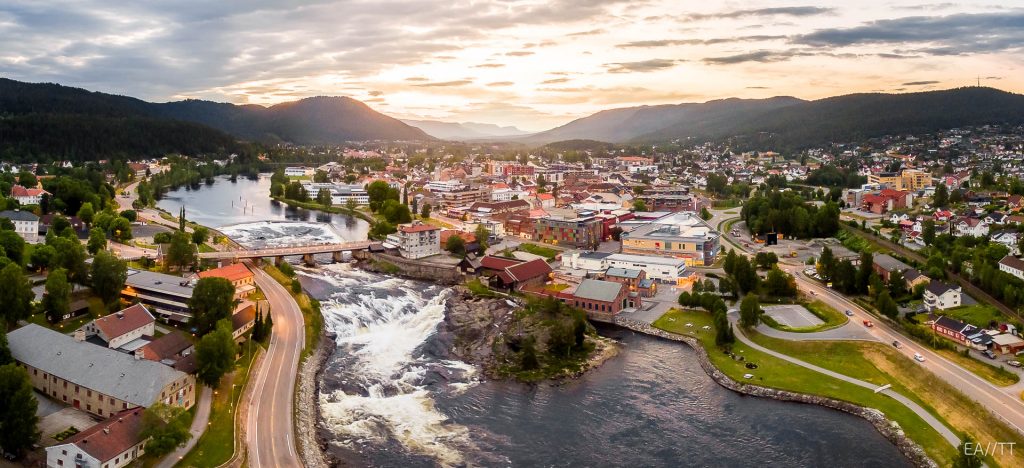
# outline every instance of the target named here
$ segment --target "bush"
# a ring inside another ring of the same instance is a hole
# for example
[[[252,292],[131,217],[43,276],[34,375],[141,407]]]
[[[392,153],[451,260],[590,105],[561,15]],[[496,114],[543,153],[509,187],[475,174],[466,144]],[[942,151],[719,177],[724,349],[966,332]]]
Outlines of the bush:
[[[293,279],[291,283],[291,288],[292,292],[297,294],[302,292],[302,286],[298,279]]]
[[[293,268],[290,264],[286,262],[282,262],[277,268],[288,277],[295,277],[295,272]]]

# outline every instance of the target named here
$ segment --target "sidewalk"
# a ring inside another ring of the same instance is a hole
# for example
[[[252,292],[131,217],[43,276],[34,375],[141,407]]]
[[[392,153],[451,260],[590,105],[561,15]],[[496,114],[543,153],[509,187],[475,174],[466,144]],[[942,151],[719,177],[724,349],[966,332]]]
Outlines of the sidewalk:
[[[163,458],[156,466],[156,468],[171,468],[187,454],[196,444],[201,435],[205,432],[209,419],[212,400],[212,391],[210,387],[203,385],[200,397],[197,403],[197,411],[190,428],[191,438],[183,445]]]

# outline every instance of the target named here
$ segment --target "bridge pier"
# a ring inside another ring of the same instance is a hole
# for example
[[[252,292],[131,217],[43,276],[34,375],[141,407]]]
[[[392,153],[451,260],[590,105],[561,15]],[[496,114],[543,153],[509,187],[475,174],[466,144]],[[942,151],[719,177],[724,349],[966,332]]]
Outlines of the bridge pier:
[[[338,263],[344,262],[343,261],[343,251],[337,251],[332,253],[332,258],[333,262]]]
[[[315,260],[314,259],[314,255],[310,253],[306,253],[308,254],[303,254],[303,261],[307,266],[312,267],[316,266]]]
[[[275,266],[279,266],[283,263],[285,262],[284,256],[278,256],[274,257],[274,262]]]

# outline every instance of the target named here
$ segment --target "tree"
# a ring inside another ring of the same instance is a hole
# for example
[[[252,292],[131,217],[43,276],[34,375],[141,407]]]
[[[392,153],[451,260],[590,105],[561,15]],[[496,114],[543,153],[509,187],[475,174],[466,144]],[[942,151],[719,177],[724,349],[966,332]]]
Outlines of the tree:
[[[37,442],[39,438],[39,433],[37,429],[38,418],[36,414],[38,403],[34,395],[27,371],[15,363],[0,366],[0,428],[0,448],[17,456]]]
[[[326,171],[318,170],[314,173],[313,180],[316,183],[325,183],[329,182],[329,175]]]
[[[638,212],[642,212],[649,211],[645,201],[642,199],[637,198],[633,200],[633,210]]]
[[[316,198],[316,202],[320,205],[326,207],[331,207],[333,203],[331,191],[326,188],[321,188],[317,193]]]
[[[3,230],[0,233],[0,248],[2,248],[5,255],[13,262],[18,264],[22,264],[24,259],[25,240],[19,235],[15,231]]]
[[[819,276],[826,280],[830,280],[832,277],[832,273],[835,269],[836,265],[836,260],[832,251],[828,246],[824,247],[820,256],[816,264],[816,269]]]
[[[983,464],[982,458],[978,456],[979,448],[978,444],[970,437],[966,437],[957,448],[957,457],[954,459],[952,468],[980,468]]]
[[[759,281],[756,271],[747,258],[743,256],[738,256],[734,268],[733,277],[741,292],[745,294],[757,289]]]
[[[91,225],[95,216],[95,212],[93,206],[90,202],[84,202],[81,206],[77,213],[78,218],[82,220],[86,225]]]
[[[153,235],[153,240],[155,244],[169,244],[172,239],[172,232],[158,232]]]
[[[201,336],[213,330],[219,321],[230,318],[235,306],[235,287],[228,279],[216,277],[200,278],[193,289],[192,297],[187,301],[193,315],[191,323],[197,330],[197,334]]]
[[[869,252],[862,252],[860,256],[857,274],[856,273],[855,291],[861,294],[867,294],[871,274],[874,273],[873,264],[873,255]]]
[[[536,350],[536,339],[531,335],[522,340],[520,354],[520,367],[524,370],[531,370],[539,368],[539,362]]]
[[[390,224],[400,224],[412,222],[412,215],[407,205],[402,204],[396,200],[389,199],[384,201],[379,211]]]
[[[185,230],[186,224],[185,209],[184,204],[180,209],[180,213],[178,219],[179,226],[178,227],[178,231],[184,232]]]
[[[127,266],[126,262],[118,258],[109,252],[101,251],[93,258],[90,275],[92,290],[105,304],[112,304],[118,299],[127,279]]]
[[[166,260],[168,264],[182,268],[194,264],[196,260],[196,249],[191,242],[191,236],[187,233],[181,230],[173,232],[166,256]]]
[[[10,350],[6,334],[7,328],[6,324],[0,319],[0,366],[10,364],[15,362]]]
[[[94,227],[90,229],[89,237],[87,245],[87,249],[90,254],[94,255],[98,252],[107,248],[107,238],[105,232],[100,228]]]
[[[27,171],[23,171],[19,173],[18,180],[18,184],[24,187],[28,188],[32,188],[36,187],[38,183],[38,178],[32,173]]]
[[[285,189],[284,184],[280,183],[273,183],[271,187],[271,197],[280,197],[284,195]]]
[[[345,205],[346,210],[350,212],[350,213],[354,213],[358,206],[358,202],[353,198],[352,199],[351,197],[346,200]]]
[[[398,190],[391,187],[387,182],[378,180],[367,185],[366,189],[369,201],[369,206],[372,212],[378,211],[385,201],[390,199],[397,201],[401,198],[400,197]]]
[[[937,208],[946,207],[949,203],[949,193],[944,183],[940,183],[936,188],[933,198],[933,206]]]
[[[431,213],[432,209],[431,205],[427,202],[422,208],[421,213],[421,218],[426,219],[430,218]]]
[[[0,270],[0,302],[3,306],[0,310],[6,323],[12,324],[28,318],[32,313],[32,301],[34,297],[31,284],[24,273],[22,267],[14,263],[9,263]]]
[[[790,275],[784,272],[776,266],[771,269],[767,275],[765,282],[765,287],[769,295],[780,297],[791,297],[796,295],[797,289],[795,279]]]
[[[927,219],[922,224],[922,231],[921,235],[926,245],[930,246],[934,243],[936,236],[935,222],[931,219]]]
[[[55,236],[51,238],[48,236],[47,242],[54,250],[53,262],[51,262],[51,267],[62,267],[67,270],[69,280],[74,283],[85,284],[88,279],[88,268],[85,262],[87,255],[85,248],[77,238],[72,239],[62,236]]]
[[[474,231],[474,235],[476,239],[479,246],[480,251],[484,251],[489,247],[489,242],[490,232],[486,225],[478,223]]]
[[[445,243],[445,250],[455,255],[460,256],[464,256],[466,252],[465,243],[461,236],[455,234],[451,234],[448,238]]]
[[[145,447],[147,455],[161,457],[169,453],[190,439],[189,427],[185,423],[185,417],[186,412],[183,407],[173,406],[162,403],[157,403],[144,410],[142,417],[142,427],[139,437],[143,440],[148,439]]]
[[[200,381],[208,386],[216,388],[222,378],[233,366],[237,350],[237,346],[232,336],[232,328],[230,319],[225,318],[217,322],[213,331],[204,335],[196,346],[197,377]]]
[[[727,275],[731,275],[734,271],[737,258],[737,255],[734,250],[730,249],[727,253],[723,265],[723,269]]]
[[[733,343],[736,340],[725,313],[720,312],[714,314],[713,317],[716,333],[716,345],[723,346]]]
[[[763,252],[758,252],[755,256],[755,262],[759,268],[766,269],[770,269],[773,265],[777,264],[779,260],[776,254],[772,252]]]
[[[739,322],[741,326],[748,328],[754,327],[759,323],[761,310],[760,308],[758,299],[752,295],[748,295],[743,298],[740,307],[740,317]]]
[[[131,223],[125,218],[119,216],[114,219],[109,228],[109,230],[115,239],[123,242],[131,239],[133,235],[132,234]]]
[[[122,210],[119,214],[120,217],[123,217],[131,222],[136,222],[138,219],[138,213],[134,210]]]
[[[191,236],[192,242],[198,246],[207,242],[209,236],[209,232],[208,228],[201,226],[197,226],[193,231]]]
[[[882,290],[875,302],[876,307],[881,314],[894,319],[898,316],[898,307],[894,300],[891,297],[888,290]]]
[[[700,215],[702,219],[706,221],[711,219],[713,216],[707,208],[708,207],[702,207],[701,210]]]
[[[66,270],[58,268],[49,273],[46,280],[45,287],[45,293],[42,302],[46,317],[52,323],[60,322],[70,311],[70,301],[71,287],[67,280]]]

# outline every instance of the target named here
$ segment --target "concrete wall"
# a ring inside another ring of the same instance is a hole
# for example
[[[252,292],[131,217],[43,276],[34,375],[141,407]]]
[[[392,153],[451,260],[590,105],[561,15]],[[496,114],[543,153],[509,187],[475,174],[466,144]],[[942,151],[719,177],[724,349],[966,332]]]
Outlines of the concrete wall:
[[[379,265],[385,262],[396,266],[399,270],[398,275],[409,278],[432,281],[444,284],[457,284],[462,282],[463,274],[453,265],[436,264],[423,260],[413,260],[381,253],[373,253],[366,251],[355,251],[352,255],[360,261],[360,267],[373,271],[392,273]]]

